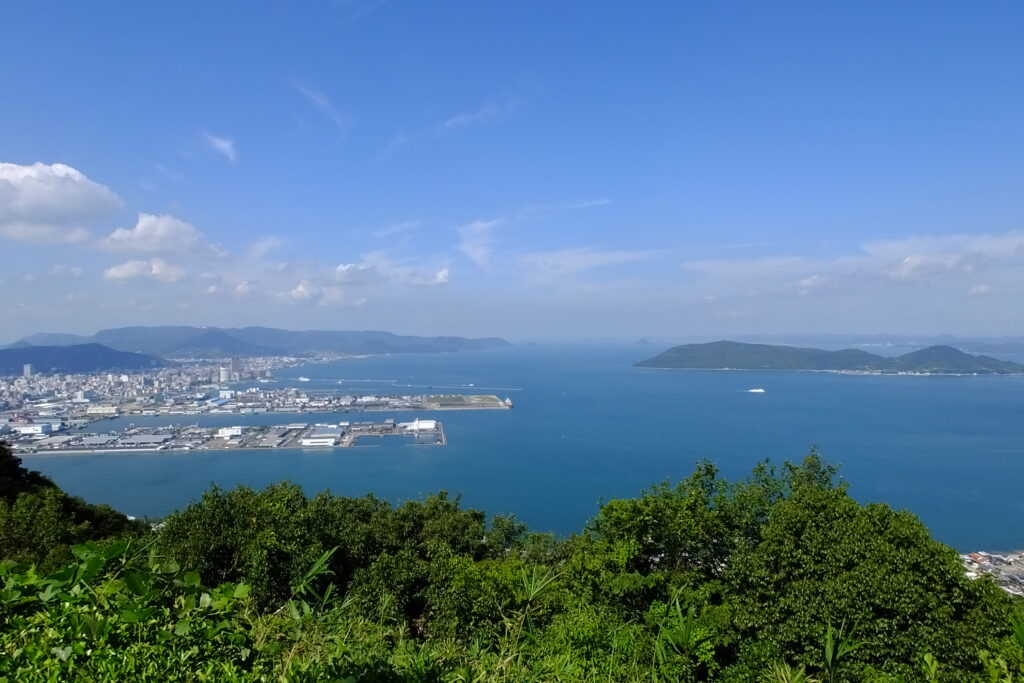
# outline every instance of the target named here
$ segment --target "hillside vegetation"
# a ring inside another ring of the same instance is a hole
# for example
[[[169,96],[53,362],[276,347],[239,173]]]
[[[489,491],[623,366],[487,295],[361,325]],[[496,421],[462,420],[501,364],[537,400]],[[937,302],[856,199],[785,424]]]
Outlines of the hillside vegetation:
[[[828,351],[820,349],[724,341],[701,344],[689,344],[673,347],[658,355],[635,364],[639,367],[674,369],[720,369],[845,371],[891,373],[974,374],[1003,374],[1024,373],[1024,365],[980,355],[972,355],[946,345],[932,346],[895,357],[885,357],[855,349]]]
[[[74,501],[0,447],[0,681],[176,681],[1024,681],[1024,623],[1019,605],[988,580],[969,581],[952,549],[934,541],[913,514],[855,502],[834,479],[835,471],[813,453],[798,465],[760,465],[743,481],[727,482],[706,462],[680,483],[655,485],[638,498],[609,501],[580,533],[565,540],[530,532],[512,517],[488,517],[443,493],[395,506],[374,497],[307,496],[287,482],[262,490],[216,488],[151,530],[109,510]]]

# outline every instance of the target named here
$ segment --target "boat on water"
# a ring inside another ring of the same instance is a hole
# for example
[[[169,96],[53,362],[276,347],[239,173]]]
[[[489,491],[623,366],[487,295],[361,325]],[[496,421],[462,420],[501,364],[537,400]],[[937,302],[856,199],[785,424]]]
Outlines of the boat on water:
[[[307,382],[312,381],[307,377],[301,376],[297,378],[297,381],[302,382]]]
[[[763,388],[752,388],[747,390],[748,393],[765,393],[765,389]]]

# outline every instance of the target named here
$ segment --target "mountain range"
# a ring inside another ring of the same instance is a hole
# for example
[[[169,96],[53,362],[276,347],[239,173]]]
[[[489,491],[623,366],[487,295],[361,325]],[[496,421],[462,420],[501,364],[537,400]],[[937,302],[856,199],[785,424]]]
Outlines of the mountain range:
[[[883,373],[978,374],[1007,374],[1024,373],[1024,365],[980,355],[972,355],[946,345],[931,346],[896,357],[886,357],[855,349],[828,351],[820,349],[745,343],[730,341],[717,341],[703,344],[689,344],[673,347],[658,355],[635,364],[639,367],[689,369],[814,370],[875,372]]]
[[[87,344],[101,344],[115,350],[147,354],[168,358],[206,358],[280,355],[305,356],[324,354],[338,354],[377,355],[397,353],[425,353],[452,352],[505,347],[511,344],[500,338],[427,337],[398,335],[379,331],[335,331],[319,330],[297,331],[263,327],[226,328],[182,326],[108,328],[90,336],[46,333],[31,335],[13,345],[50,346],[67,346]]]
[[[84,373],[111,370],[137,370],[161,366],[166,364],[164,360],[152,355],[121,351],[94,343],[66,346],[47,346],[17,345],[0,350],[0,375],[21,375],[25,364],[32,364],[34,371],[45,372]]]

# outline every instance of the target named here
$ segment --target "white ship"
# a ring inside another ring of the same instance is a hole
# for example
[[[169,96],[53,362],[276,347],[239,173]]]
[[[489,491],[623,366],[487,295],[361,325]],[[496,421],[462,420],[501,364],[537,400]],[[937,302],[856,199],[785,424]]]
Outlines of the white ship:
[[[312,381],[307,377],[301,376],[297,378],[297,381],[302,382],[307,382]]]
[[[765,393],[765,389],[763,388],[752,388],[747,390],[748,393]]]

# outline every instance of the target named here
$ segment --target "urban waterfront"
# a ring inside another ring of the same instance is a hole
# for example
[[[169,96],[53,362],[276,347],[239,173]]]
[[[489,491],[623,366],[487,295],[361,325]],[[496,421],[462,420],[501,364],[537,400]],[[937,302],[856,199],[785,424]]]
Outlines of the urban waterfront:
[[[759,460],[798,460],[814,445],[840,469],[857,500],[882,502],[917,513],[937,538],[961,550],[1024,548],[1024,534],[1014,522],[1024,510],[1019,494],[1024,471],[1024,377],[892,377],[793,372],[662,371],[633,368],[630,364],[647,356],[645,348],[584,347],[533,347],[455,354],[369,357],[276,370],[279,385],[334,390],[341,379],[365,392],[416,393],[471,392],[509,396],[516,404],[512,411],[417,412],[422,419],[443,419],[449,444],[444,448],[409,448],[403,440],[380,440],[340,451],[273,450],[26,456],[26,464],[47,473],[70,492],[136,515],[159,516],[188,503],[212,483],[229,487],[239,483],[260,487],[286,478],[298,482],[310,493],[328,488],[345,496],[372,493],[391,500],[413,498],[443,489],[463,494],[464,503],[495,513],[514,513],[533,528],[566,534],[580,529],[602,499],[635,495],[653,482],[686,477],[699,459],[711,459],[730,478],[743,477]],[[280,415],[206,415],[192,416],[126,416],[99,423],[112,430],[134,425],[198,424],[205,427],[280,424]],[[306,414],[303,422],[338,422],[337,414]],[[378,411],[373,419],[410,419]]]

